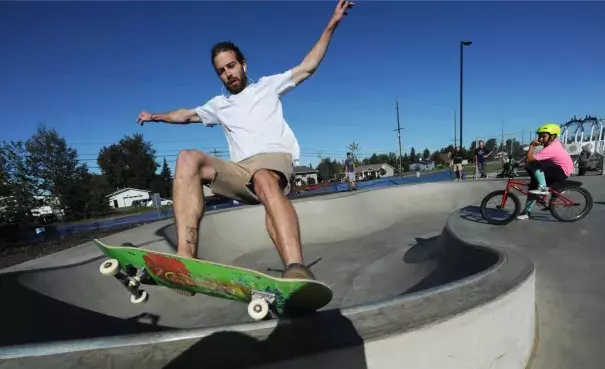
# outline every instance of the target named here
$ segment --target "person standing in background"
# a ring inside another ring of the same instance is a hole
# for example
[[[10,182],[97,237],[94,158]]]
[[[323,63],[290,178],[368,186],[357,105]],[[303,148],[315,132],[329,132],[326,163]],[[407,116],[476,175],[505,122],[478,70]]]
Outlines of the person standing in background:
[[[588,165],[589,159],[590,159],[592,154],[591,151],[592,145],[588,144],[582,147],[582,150],[578,158],[578,176],[584,176],[586,173]]]
[[[485,147],[485,143],[483,141],[479,141],[479,147],[475,151],[475,167],[479,170],[481,174],[480,178],[482,179],[488,177],[485,168],[485,163],[486,165],[485,159],[489,157],[493,153]]]
[[[456,177],[456,181],[462,180],[462,157],[460,151],[460,149],[457,145],[451,153],[450,151],[451,166],[455,173]]]
[[[356,170],[354,161],[351,152],[347,152],[347,157],[345,160],[345,164],[344,162],[345,168],[346,177],[348,184],[348,191],[357,190],[356,186],[355,177],[355,170]]]

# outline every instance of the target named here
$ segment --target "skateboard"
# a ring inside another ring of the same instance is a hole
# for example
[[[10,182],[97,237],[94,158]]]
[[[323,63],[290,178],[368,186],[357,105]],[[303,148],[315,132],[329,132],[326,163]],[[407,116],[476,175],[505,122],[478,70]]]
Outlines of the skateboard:
[[[277,278],[254,270],[197,259],[187,258],[176,255],[153,251],[136,247],[130,243],[125,243],[120,246],[109,245],[95,238],[95,243],[108,258],[99,267],[101,274],[116,278],[131,293],[131,302],[137,304],[146,302],[150,294],[140,286],[145,285],[153,285],[203,294],[215,297],[248,303],[248,314],[255,320],[265,319],[270,311],[279,316],[289,316],[316,311],[329,303],[332,298],[332,292],[329,286],[319,281],[310,280]]]

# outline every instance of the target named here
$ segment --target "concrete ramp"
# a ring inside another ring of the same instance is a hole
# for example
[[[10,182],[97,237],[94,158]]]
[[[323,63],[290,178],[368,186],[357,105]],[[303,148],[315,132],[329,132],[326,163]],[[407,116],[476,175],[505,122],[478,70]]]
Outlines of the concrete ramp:
[[[436,368],[485,368],[497,361],[491,368],[521,368],[527,360],[533,336],[534,265],[526,256],[515,251],[475,245],[464,241],[445,226],[451,213],[462,207],[478,202],[488,192],[503,185],[500,181],[468,182],[428,184],[364,191],[296,201],[295,206],[299,215],[306,262],[323,257],[312,269],[318,278],[330,284],[335,293],[332,302],[316,315],[299,319],[252,322],[246,312],[246,305],[203,296],[184,298],[165,288],[148,288],[151,298],[145,306],[131,305],[128,294],[112,279],[103,277],[98,273],[101,253],[91,253],[89,259],[45,269],[0,274],[0,287],[12,300],[9,311],[1,316],[0,368],[79,367],[75,364],[85,362],[94,367],[163,368],[206,367],[210,368],[269,367]],[[208,215],[202,222],[199,253],[202,258],[259,269],[282,267],[265,229],[264,210],[257,206],[222,211]],[[164,241],[140,246],[165,251],[173,250],[175,245],[174,225],[155,229],[155,237]],[[522,335],[508,327],[518,323],[527,330]],[[508,356],[496,359],[504,344]],[[490,340],[496,343],[490,351],[482,344]],[[119,238],[123,241],[129,237],[123,233]]]

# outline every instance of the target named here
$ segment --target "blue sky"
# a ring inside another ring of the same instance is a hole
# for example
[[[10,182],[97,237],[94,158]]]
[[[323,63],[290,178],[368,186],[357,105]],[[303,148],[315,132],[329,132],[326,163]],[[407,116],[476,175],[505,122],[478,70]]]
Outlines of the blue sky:
[[[338,29],[326,58],[315,75],[283,99],[286,118],[300,141],[303,156],[300,164],[317,163],[318,153],[342,159],[350,142],[359,142],[360,155],[397,150],[395,100],[399,96],[404,151],[441,148],[453,139],[453,113],[459,103],[459,41],[466,38],[474,43],[465,49],[464,141],[466,146],[477,136],[499,136],[503,120],[506,133],[535,128],[544,121],[564,122],[575,114],[605,117],[605,49],[602,45],[605,38],[605,2],[461,2],[359,1]],[[165,156],[172,166],[180,148],[228,149],[221,127],[207,128],[200,125],[179,126],[163,124],[136,125],[136,117],[141,110],[163,112],[182,107],[192,108],[221,93],[221,85],[210,64],[210,47],[219,40],[232,40],[240,46],[249,62],[248,74],[253,79],[287,70],[299,63],[318,38],[334,9],[335,1],[223,2],[44,2],[0,3],[0,41],[3,52],[0,83],[1,140],[28,139],[41,121],[57,129],[80,154],[81,159],[94,169],[99,148],[139,131],[154,144],[160,161]]]

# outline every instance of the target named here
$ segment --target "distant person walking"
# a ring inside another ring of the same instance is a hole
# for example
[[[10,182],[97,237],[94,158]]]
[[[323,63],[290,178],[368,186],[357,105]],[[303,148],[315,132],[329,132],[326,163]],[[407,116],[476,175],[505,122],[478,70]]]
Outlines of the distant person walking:
[[[475,162],[476,168],[480,171],[481,175],[480,178],[486,178],[488,177],[485,169],[486,165],[486,159],[493,153],[485,147],[485,143],[483,141],[479,141],[479,147],[475,151]]]
[[[348,191],[357,190],[356,186],[355,175],[356,168],[355,165],[351,152],[347,152],[347,157],[345,160],[345,167],[346,177],[348,184]]]
[[[455,173],[456,177],[456,181],[462,180],[462,156],[460,152],[460,149],[457,145],[452,152],[450,152],[451,165],[452,169]]]
[[[588,164],[590,159],[592,155],[591,150],[592,146],[589,144],[582,146],[582,150],[578,158],[578,176],[585,176],[586,173],[588,168]]]

